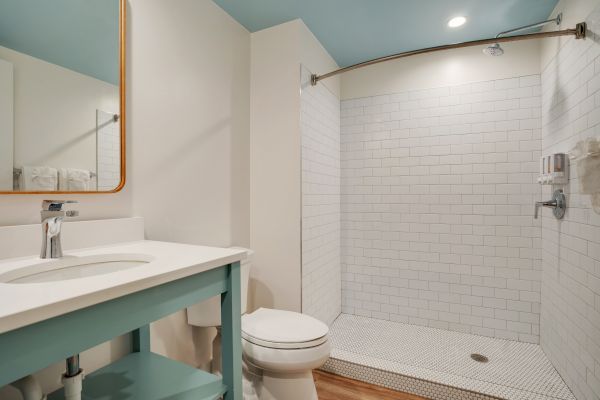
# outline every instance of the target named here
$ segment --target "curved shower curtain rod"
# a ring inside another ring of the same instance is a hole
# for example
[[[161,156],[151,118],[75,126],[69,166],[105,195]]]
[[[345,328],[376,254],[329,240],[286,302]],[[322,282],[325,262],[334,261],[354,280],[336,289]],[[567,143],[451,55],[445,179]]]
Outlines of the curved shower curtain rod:
[[[568,36],[573,35],[577,39],[581,39],[586,37],[587,26],[585,22],[577,23],[576,28],[555,31],[526,34],[477,40],[438,46],[403,52],[378,58],[335,70],[331,72],[321,75],[313,74],[311,77],[311,83],[314,87],[319,81],[347,72],[361,68],[389,61],[416,55],[460,48],[500,43],[563,36]],[[520,31],[523,27],[515,29]]]

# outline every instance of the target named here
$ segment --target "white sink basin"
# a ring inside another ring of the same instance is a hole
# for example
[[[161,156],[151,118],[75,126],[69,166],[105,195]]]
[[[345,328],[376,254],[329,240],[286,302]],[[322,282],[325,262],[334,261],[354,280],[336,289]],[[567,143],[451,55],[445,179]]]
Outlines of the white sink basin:
[[[0,259],[0,334],[32,324],[121,297],[169,283],[241,261],[246,258],[246,250],[221,248],[153,241],[140,240],[79,249],[70,249],[67,257],[55,260],[44,260],[34,256]],[[39,236],[39,226],[33,226],[31,238]],[[5,238],[3,230],[0,226],[0,237]],[[22,236],[16,235],[15,240],[22,240]]]
[[[39,283],[48,282],[69,280],[99,275],[103,275],[139,267],[153,261],[153,257],[143,254],[100,254],[98,255],[77,257],[75,256],[66,256],[60,259],[44,261],[15,269],[0,275],[0,283],[21,284]]]

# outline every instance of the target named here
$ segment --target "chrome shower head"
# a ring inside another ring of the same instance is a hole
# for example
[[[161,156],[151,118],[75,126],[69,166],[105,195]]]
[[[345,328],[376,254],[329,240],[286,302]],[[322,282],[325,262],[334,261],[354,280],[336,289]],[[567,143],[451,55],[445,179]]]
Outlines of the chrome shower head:
[[[495,44],[489,46],[483,49],[483,53],[490,56],[500,56],[504,54],[504,50],[501,47],[499,43],[495,43]]]

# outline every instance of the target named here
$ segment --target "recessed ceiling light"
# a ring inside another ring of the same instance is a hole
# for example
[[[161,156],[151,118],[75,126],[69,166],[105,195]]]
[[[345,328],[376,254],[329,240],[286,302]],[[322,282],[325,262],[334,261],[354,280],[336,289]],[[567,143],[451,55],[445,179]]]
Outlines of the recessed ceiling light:
[[[453,18],[448,21],[448,26],[451,28],[456,28],[461,26],[465,24],[466,20],[467,19],[463,16],[458,16]]]

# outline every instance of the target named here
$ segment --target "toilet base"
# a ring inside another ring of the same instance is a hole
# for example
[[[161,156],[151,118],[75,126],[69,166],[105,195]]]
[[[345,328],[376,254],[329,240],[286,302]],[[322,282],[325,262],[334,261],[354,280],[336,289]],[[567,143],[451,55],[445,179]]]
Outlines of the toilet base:
[[[286,373],[279,373],[261,370],[251,365],[244,362],[243,376],[244,380],[243,385],[244,400],[318,400],[315,384],[311,370],[302,372]]]

